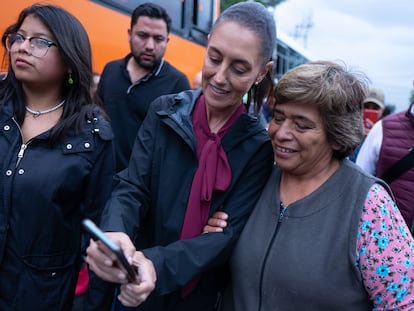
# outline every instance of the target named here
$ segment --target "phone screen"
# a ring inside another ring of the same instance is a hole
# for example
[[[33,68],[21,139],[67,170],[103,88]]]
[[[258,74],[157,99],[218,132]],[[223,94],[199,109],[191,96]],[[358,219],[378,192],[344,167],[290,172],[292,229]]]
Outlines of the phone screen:
[[[119,245],[116,244],[107,237],[102,230],[101,230],[89,219],[84,219],[82,222],[84,230],[90,235],[92,239],[102,241],[105,246],[116,255],[118,263],[124,268],[127,273],[127,277],[128,281],[132,282],[136,281],[137,273],[137,269],[129,264],[129,263],[122,250]]]

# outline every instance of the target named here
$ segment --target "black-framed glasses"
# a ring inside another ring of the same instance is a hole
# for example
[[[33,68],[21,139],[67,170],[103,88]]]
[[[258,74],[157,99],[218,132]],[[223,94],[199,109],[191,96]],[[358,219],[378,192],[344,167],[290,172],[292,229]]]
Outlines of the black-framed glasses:
[[[44,57],[48,51],[51,46],[58,46],[55,42],[39,37],[27,37],[21,34],[17,33],[11,33],[7,35],[6,43],[6,47],[9,52],[17,52],[21,45],[26,40],[28,40],[31,54],[36,57]]]

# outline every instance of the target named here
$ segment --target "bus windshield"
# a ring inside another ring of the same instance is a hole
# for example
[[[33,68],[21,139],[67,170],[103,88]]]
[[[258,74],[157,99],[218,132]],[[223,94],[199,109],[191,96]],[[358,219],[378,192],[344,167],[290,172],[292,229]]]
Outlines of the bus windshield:
[[[172,32],[184,38],[198,43],[205,46],[207,41],[207,36],[214,21],[216,9],[215,7],[217,1],[213,0],[157,0],[156,3],[165,8],[172,20],[172,24],[171,26]],[[148,1],[144,0],[96,0],[95,2],[101,3],[118,10],[126,14],[130,15],[133,10],[139,5]]]

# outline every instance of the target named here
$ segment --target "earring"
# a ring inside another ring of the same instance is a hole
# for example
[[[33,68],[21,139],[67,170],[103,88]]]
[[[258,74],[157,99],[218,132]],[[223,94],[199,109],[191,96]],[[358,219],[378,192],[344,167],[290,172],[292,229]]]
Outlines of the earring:
[[[72,78],[71,73],[69,73],[68,82],[70,85],[73,85],[74,81]]]

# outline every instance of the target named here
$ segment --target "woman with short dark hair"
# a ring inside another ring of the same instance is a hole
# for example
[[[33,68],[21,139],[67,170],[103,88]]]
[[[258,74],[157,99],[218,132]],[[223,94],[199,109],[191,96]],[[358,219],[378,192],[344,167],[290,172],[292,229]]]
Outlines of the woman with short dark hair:
[[[260,198],[249,219],[234,250],[231,260],[232,281],[224,295],[222,310],[261,310],[265,311],[286,310],[411,310],[414,303],[414,240],[395,203],[389,187],[381,180],[366,173],[346,158],[358,144],[363,134],[361,109],[367,88],[367,78],[360,73],[352,72],[345,67],[333,62],[319,61],[298,66],[283,75],[276,86],[273,116],[268,129],[273,146],[276,164]],[[205,228],[208,232],[226,231],[226,215],[217,213],[209,222],[212,227]]]

